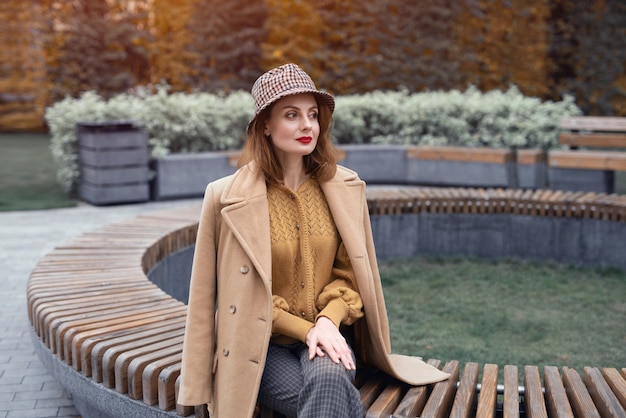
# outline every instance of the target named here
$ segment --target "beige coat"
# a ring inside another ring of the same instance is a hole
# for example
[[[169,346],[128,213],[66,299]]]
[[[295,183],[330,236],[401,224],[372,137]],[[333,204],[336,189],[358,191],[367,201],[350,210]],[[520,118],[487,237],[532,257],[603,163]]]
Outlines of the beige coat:
[[[184,342],[180,390],[177,401],[181,405],[199,405],[208,403],[212,418],[229,418],[252,417],[256,402],[272,328],[271,258],[269,216],[264,176],[248,164],[233,175],[210,184],[206,190],[193,262],[186,333]],[[355,350],[360,359],[405,382],[417,385],[444,380],[448,375],[424,363],[420,358],[391,354],[388,323],[379,275],[365,194],[365,183],[352,171],[340,166],[333,180],[321,184],[337,227],[350,258],[364,306],[365,317],[355,324],[356,343]]]

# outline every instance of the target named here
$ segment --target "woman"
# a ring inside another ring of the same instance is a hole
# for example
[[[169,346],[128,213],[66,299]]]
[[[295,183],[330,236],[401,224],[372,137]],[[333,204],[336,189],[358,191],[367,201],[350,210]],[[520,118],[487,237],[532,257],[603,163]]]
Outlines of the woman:
[[[229,418],[252,417],[257,401],[291,417],[362,417],[359,394],[352,384],[358,359],[410,384],[419,385],[444,380],[448,375],[414,357],[390,354],[389,330],[365,197],[365,185],[354,172],[337,165],[329,133],[335,101],[332,96],[317,89],[309,76],[295,64],[287,64],[263,74],[251,88],[257,110],[247,129],[248,138],[242,154],[241,167],[235,174],[209,184],[206,190],[194,256],[178,403],[184,405],[208,404],[212,417]]]

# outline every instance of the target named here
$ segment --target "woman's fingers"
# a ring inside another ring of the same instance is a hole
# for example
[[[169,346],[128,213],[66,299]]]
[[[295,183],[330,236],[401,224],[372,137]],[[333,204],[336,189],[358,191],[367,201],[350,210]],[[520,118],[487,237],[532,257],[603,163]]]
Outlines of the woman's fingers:
[[[332,322],[325,317],[321,317],[307,335],[307,343],[309,347],[309,359],[313,359],[316,355],[320,356],[328,355],[332,361],[338,364],[340,363],[348,370],[354,370],[356,367],[354,363],[351,349],[343,336]]]

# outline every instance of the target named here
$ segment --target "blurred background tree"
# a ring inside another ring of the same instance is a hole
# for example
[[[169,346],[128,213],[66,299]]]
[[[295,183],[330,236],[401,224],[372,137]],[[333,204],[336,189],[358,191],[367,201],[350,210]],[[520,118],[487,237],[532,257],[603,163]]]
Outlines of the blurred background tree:
[[[188,29],[192,35],[189,47],[197,57],[194,75],[188,80],[195,90],[214,92],[223,90],[230,91],[240,89],[249,90],[254,81],[262,71],[262,50],[260,46],[265,36],[264,24],[268,14],[268,8],[264,0],[207,0],[199,1],[195,0],[193,7],[193,13],[188,23]]]
[[[626,3],[622,0],[418,0],[362,0],[358,2],[332,0],[2,0],[0,10],[0,130],[44,130],[43,113],[45,107],[66,96],[77,96],[90,89],[106,97],[143,85],[167,83],[172,91],[219,91],[248,90],[256,77],[267,69],[291,61],[306,67],[320,87],[337,94],[362,93],[379,89],[416,91],[462,89],[472,84],[484,92],[516,85],[524,94],[547,99],[559,99],[565,94],[572,94],[586,114],[626,116]]]

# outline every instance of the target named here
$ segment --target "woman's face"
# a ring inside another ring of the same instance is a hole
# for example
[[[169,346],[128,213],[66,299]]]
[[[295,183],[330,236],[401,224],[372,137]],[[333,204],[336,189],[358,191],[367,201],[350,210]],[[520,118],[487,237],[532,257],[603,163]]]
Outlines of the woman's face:
[[[305,156],[313,152],[316,146],[320,131],[318,116],[318,107],[314,95],[310,93],[303,93],[282,98],[273,105],[270,116],[266,121],[265,134],[271,136],[272,143],[280,159]]]

